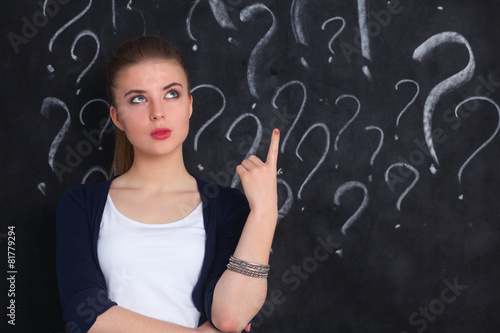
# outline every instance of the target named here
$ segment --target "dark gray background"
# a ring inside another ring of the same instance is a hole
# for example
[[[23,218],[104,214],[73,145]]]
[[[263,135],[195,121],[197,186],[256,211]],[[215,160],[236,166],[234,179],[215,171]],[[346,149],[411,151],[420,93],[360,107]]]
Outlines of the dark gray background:
[[[145,33],[159,35],[182,49],[189,67],[195,105],[190,134],[184,146],[188,170],[206,179],[231,186],[235,165],[243,159],[254,142],[259,156],[265,158],[271,129],[276,126],[282,129],[282,150],[279,156],[279,193],[281,213],[273,246],[268,301],[254,324],[255,332],[493,332],[498,328],[500,304],[500,207],[500,166],[498,128],[499,76],[500,6],[497,1],[323,1],[315,0],[273,1],[217,0],[205,1],[60,1],[43,10],[43,1],[4,2],[1,13],[2,171],[0,250],[2,271],[6,272],[7,226],[16,226],[16,328],[20,332],[64,332],[55,273],[55,206],[65,189],[78,183],[103,181],[111,163],[114,135],[98,125],[109,117],[106,104],[99,100],[82,109],[90,100],[105,99],[105,65],[116,48],[125,41]],[[439,132],[433,145],[439,165],[430,154],[424,131],[425,102],[436,95],[431,128]],[[420,61],[414,53],[427,39],[445,33],[444,39]],[[470,62],[469,71],[438,96],[434,87],[465,69]],[[360,41],[360,8],[364,3],[369,14],[367,40]],[[452,113],[458,104],[474,95],[484,98],[461,108],[458,119]],[[490,138],[490,142],[461,169],[470,156]],[[413,184],[409,191],[397,207],[398,198]],[[7,289],[1,288],[1,300],[6,300]],[[274,100],[279,88],[292,81]],[[1,326],[8,321],[2,310]],[[406,162],[406,167],[390,166]],[[248,66],[255,76],[248,77]],[[389,167],[389,181],[384,180]]]

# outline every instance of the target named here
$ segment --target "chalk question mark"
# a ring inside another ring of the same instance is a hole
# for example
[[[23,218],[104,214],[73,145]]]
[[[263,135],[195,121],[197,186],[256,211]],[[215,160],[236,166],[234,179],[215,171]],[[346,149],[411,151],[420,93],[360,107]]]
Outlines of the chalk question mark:
[[[203,124],[197,132],[194,139],[194,150],[197,151],[199,138],[202,132],[213,122],[222,114],[226,107],[226,100],[225,96],[221,90],[215,86],[210,84],[201,84],[191,89],[191,93],[192,93],[201,88],[207,88],[215,90],[222,98],[222,106],[217,113],[212,116],[205,124]]]
[[[341,20],[342,24],[341,28],[331,37],[328,43],[328,47],[333,56],[334,54],[335,56],[332,45],[335,40],[340,34],[344,29],[346,24],[345,20],[341,17],[337,16],[329,19],[324,22],[323,23],[321,27],[322,30],[325,30],[326,25],[330,22],[337,20]],[[330,56],[328,60],[329,63],[331,63],[334,57]]]
[[[53,106],[62,108],[66,113],[66,119],[55,138],[53,140],[49,150],[48,159],[48,163],[53,171],[55,171],[54,162],[54,158],[57,151],[64,137],[69,130],[71,123],[70,114],[69,110],[64,102],[57,98],[53,97],[47,97],[42,101],[41,113],[44,117],[48,118],[50,114],[50,110]]]
[[[355,96],[347,94],[342,94],[344,95],[339,96],[335,102],[336,106],[338,104],[340,100],[348,98],[354,99],[357,104],[357,109],[354,114],[351,118],[341,129],[337,135],[334,142],[334,151],[338,152],[338,142],[342,134],[356,118],[359,114],[361,106],[360,102]],[[338,163],[336,163],[335,167],[338,168]]]
[[[367,131],[375,130],[379,132],[380,133],[380,137],[378,145],[376,149],[372,155],[370,161],[370,166],[373,166],[374,164],[375,159],[379,153],[383,145],[384,136],[384,132],[383,131],[380,127],[374,126],[368,126],[364,128]],[[369,180],[371,183],[372,179],[372,175],[369,175]]]
[[[247,70],[247,78],[250,91],[252,96],[258,99],[259,95],[257,91],[256,80],[256,73],[258,65],[261,61],[262,55],[266,45],[270,42],[272,36],[277,29],[277,25],[276,18],[273,12],[267,7],[261,3],[257,3],[246,7],[240,12],[240,20],[244,22],[249,22],[258,12],[266,11],[270,13],[272,17],[272,24],[267,32],[256,45],[252,51],[250,55]]]
[[[389,174],[393,167],[404,167],[410,170],[414,173],[415,177],[415,178],[411,184],[407,187],[399,197],[396,204],[397,211],[401,211],[401,204],[403,200],[406,196],[416,184],[418,181],[420,176],[418,171],[416,168],[409,164],[399,162],[399,163],[392,164],[386,171],[385,174],[385,180],[386,182],[391,188],[393,190],[392,184],[389,184]]]
[[[344,95],[339,96],[334,104],[338,105],[339,101],[343,99],[349,98],[354,100],[357,104],[357,108],[354,114],[349,121],[345,124],[336,137],[334,144],[334,150],[338,152],[338,143],[339,139],[342,134],[356,118],[359,114],[361,106],[360,102],[355,96],[347,94],[342,94]]]
[[[400,119],[402,116],[406,111],[414,102],[419,94],[420,90],[419,84],[416,82],[412,80],[408,79],[404,79],[400,81],[395,85],[395,89],[398,90],[400,85],[404,83],[411,83],[415,85],[416,87],[416,92],[412,99],[411,100],[403,109],[399,114],[396,120],[396,127],[398,127]],[[398,136],[396,133],[395,138],[395,140],[398,140]]]
[[[462,180],[462,174],[464,169],[476,155],[488,145],[496,136],[500,129],[500,108],[498,104],[488,97],[478,96],[468,98],[457,105],[455,109],[455,114],[458,118],[458,110],[461,106],[470,101],[475,100],[482,100],[490,103],[496,107],[499,117],[499,121],[497,127],[492,135],[473,153],[470,156],[463,164],[460,169],[458,173],[458,178],[460,185]]]
[[[431,155],[438,167],[439,161],[434,146],[432,135],[432,118],[434,110],[441,97],[465,85],[472,77],[475,71],[475,61],[473,52],[469,43],[463,36],[455,32],[442,32],[431,37],[419,46],[413,53],[413,59],[420,62],[427,58],[432,52],[440,46],[447,43],[456,43],[464,45],[467,49],[469,54],[469,61],[466,67],[461,71],[448,78],[440,83],[432,89],[427,98],[424,106],[423,125],[426,143]],[[434,175],[437,171],[435,166],[431,165],[431,171]]]
[[[360,205],[353,215],[344,223],[341,229],[342,234],[346,235],[347,231],[352,225],[361,215],[366,209],[369,203],[369,196],[368,191],[366,187],[363,183],[356,181],[348,181],[339,187],[336,192],[334,196],[334,201],[335,205],[340,206],[340,199],[346,192],[356,188],[362,189],[364,194],[363,199]]]
[[[305,85],[301,81],[293,80],[295,81],[290,81],[278,88],[273,97],[271,102],[274,108],[278,108],[276,104],[277,99],[283,91],[285,89],[293,85],[298,85],[302,88],[303,92],[303,97],[301,105],[296,117],[285,136],[281,145],[281,151],[283,154],[287,142],[291,133],[292,132],[301,116],[307,101],[307,91]]]
[[[322,123],[316,123],[309,127],[309,128],[302,137],[297,146],[295,153],[298,158],[303,162],[303,158],[299,155],[299,150],[302,144],[305,139],[313,129],[318,128],[316,127],[323,129],[325,133],[325,147],[322,155],[315,166],[308,175],[304,181],[301,185],[297,195],[300,200],[302,197],[302,192],[304,187],[309,181],[319,168],[324,161],[328,153],[330,145],[330,131],[326,124]]]
[[[77,62],[78,58],[74,52],[75,47],[78,42],[82,37],[87,36],[93,37],[96,43],[96,49],[95,54],[93,58],[87,67],[81,72],[76,81],[77,86],[78,85],[82,78],[90,69],[94,64],[96,61],[100,51],[100,44],[97,35],[91,31],[89,30],[85,30],[81,32],[80,32],[74,40],[71,47],[71,57]],[[78,90],[77,95],[79,91],[80,90]]]
[[[62,32],[63,32],[71,25],[79,19],[88,12],[92,5],[92,0],[89,0],[89,2],[87,6],[78,14],[72,19],[68,22],[55,33],[50,40],[48,46],[50,52],[52,52],[53,45],[55,41]]]
[[[55,138],[53,140],[49,149],[48,158],[48,163],[51,168],[53,172],[55,172],[54,159],[57,151],[64,137],[68,131],[71,124],[70,113],[65,103],[59,99],[54,97],[47,97],[42,101],[41,113],[44,117],[49,118],[51,106],[57,106],[63,108],[66,112],[67,116],[66,119]],[[45,182],[42,182],[37,185],[38,190],[45,196],[46,194],[46,186]],[[62,181],[61,175],[57,174],[58,179]]]

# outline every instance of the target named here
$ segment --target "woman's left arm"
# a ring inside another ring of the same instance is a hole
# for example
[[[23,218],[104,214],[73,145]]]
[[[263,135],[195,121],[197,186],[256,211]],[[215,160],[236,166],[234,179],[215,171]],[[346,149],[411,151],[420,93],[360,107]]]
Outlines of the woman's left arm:
[[[276,128],[273,132],[267,158],[265,163],[255,156],[250,157],[235,169],[241,180],[244,191],[250,207],[250,211],[233,256],[238,259],[257,264],[268,265],[270,252],[278,217],[277,188],[277,160],[279,145],[279,132]],[[266,298],[267,288],[267,279],[249,276],[226,269],[217,283],[214,291],[212,307],[212,321],[217,328],[224,332],[241,332],[262,307]]]

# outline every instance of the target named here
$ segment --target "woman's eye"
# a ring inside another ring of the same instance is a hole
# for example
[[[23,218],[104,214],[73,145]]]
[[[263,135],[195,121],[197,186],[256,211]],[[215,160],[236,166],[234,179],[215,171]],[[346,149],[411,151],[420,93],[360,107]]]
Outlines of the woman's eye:
[[[133,103],[141,103],[146,101],[145,97],[143,96],[138,96],[134,97],[131,101]]]
[[[178,97],[178,93],[174,90],[172,90],[168,92],[166,92],[168,93],[164,96],[169,99],[171,98],[175,98]]]

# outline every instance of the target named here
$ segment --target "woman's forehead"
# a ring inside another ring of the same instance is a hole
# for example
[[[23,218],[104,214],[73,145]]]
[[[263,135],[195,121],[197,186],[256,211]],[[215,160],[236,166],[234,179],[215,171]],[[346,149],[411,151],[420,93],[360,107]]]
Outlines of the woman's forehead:
[[[174,61],[164,60],[153,60],[151,61],[145,61],[131,65],[121,71],[117,77],[117,86],[126,85],[139,85],[150,86],[166,84],[173,82],[181,83],[183,86],[187,86],[187,78],[183,68],[181,65]]]

